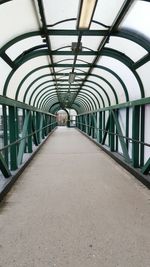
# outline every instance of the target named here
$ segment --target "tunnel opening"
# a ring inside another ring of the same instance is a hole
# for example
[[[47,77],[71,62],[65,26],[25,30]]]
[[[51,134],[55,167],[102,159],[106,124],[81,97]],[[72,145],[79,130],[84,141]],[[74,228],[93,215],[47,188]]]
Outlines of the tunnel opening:
[[[60,110],[56,113],[56,117],[57,125],[60,126],[67,126],[68,119],[68,115],[66,111],[64,110]]]

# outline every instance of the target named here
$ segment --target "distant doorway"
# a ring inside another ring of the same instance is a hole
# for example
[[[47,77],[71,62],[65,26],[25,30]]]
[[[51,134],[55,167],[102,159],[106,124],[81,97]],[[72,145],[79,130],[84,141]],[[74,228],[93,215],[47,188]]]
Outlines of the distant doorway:
[[[67,126],[68,116],[67,112],[63,110],[59,110],[56,115],[57,117],[57,122],[58,126]]]

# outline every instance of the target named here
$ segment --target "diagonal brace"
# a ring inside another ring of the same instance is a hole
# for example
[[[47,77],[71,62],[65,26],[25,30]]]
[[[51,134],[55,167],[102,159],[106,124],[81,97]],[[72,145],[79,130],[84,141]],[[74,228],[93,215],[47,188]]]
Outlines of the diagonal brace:
[[[148,174],[150,170],[150,158],[149,158],[141,170],[142,173],[144,174]]]
[[[9,170],[4,158],[0,152],[0,169],[3,174],[5,178],[7,178],[11,176],[11,172]]]
[[[102,143],[100,144],[104,145],[105,143],[108,132],[110,124],[110,114],[107,120],[104,134],[102,141]]]
[[[126,144],[124,140],[122,131],[120,125],[120,124],[116,115],[114,111],[112,109],[111,112],[113,116],[114,121],[116,125],[116,128],[120,142],[123,153],[124,156],[127,163],[131,163],[131,160],[129,156]]]

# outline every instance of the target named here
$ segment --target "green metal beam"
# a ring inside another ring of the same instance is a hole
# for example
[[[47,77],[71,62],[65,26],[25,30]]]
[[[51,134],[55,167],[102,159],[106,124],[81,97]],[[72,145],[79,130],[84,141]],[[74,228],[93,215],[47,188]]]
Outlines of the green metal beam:
[[[139,68],[145,64],[149,61],[150,61],[150,53],[149,53],[143,57],[135,63],[134,62],[133,67],[134,69],[138,69]]]
[[[0,104],[3,105],[14,107],[24,109],[33,111],[37,111],[41,113],[43,113],[54,116],[54,115],[49,113],[49,112],[42,111],[42,110],[26,104],[22,102],[18,101],[15,100],[10,98],[6,97],[0,95]]]
[[[0,151],[0,169],[5,178],[9,178],[11,176],[11,172],[10,172],[5,160]]]
[[[17,64],[13,61],[11,59],[4,51],[1,55],[1,58],[13,69],[15,69],[17,66]]]
[[[135,106],[133,107],[132,120],[132,140],[133,138],[132,143],[132,161],[133,167],[138,168],[139,166],[139,143],[134,141],[134,140],[138,140],[139,142],[139,137],[140,133],[139,132],[140,128],[139,130],[140,120],[140,106]]]
[[[120,77],[114,72],[110,69],[106,67],[102,66],[98,66],[98,68],[103,70],[109,73],[115,77],[121,85],[124,91],[125,95],[126,101],[129,101],[129,96],[126,86]],[[16,91],[16,97],[15,95],[16,101],[20,91],[23,84],[27,79],[27,78],[31,76],[30,75],[34,74],[34,73],[46,68],[49,68],[49,65],[45,65],[34,69],[27,74],[21,81]],[[29,89],[27,89],[24,95],[23,102],[26,102],[26,96],[28,92]],[[95,76],[95,77],[99,76],[97,77],[101,79],[103,78],[104,80],[104,78],[98,75],[92,74],[91,75],[91,76]],[[38,86],[40,87],[43,84],[45,83],[41,83],[42,84]],[[39,76],[39,73],[37,73],[37,76]],[[58,75],[58,72],[55,73]],[[37,86],[36,90],[38,88]],[[48,82],[47,80],[46,83]],[[71,64],[70,66],[72,66]],[[117,104],[117,101],[116,102]]]
[[[131,162],[131,160],[129,156],[125,140],[124,141],[123,135],[119,121],[114,111],[112,109],[111,112],[113,116],[114,121],[116,126],[117,134],[118,132],[118,138],[119,138],[123,153],[123,154],[125,158],[126,162],[130,164]]]
[[[138,74],[134,69],[132,66],[134,62],[128,57],[122,53],[119,52],[115,50],[108,48],[104,48],[102,51],[101,55],[111,57],[118,60],[124,64],[128,67],[135,77],[139,85],[140,90],[141,94],[141,97],[144,97],[144,89],[142,83]],[[18,67],[25,63],[27,61],[33,58],[45,55],[48,55],[49,51],[47,50],[38,50],[40,51],[31,52],[30,55],[25,55],[21,62],[18,62]],[[6,95],[7,93],[7,89],[9,82],[15,71],[16,70],[12,70],[9,74],[5,84],[3,94]],[[48,66],[53,67],[72,67],[72,64],[60,64],[55,63]],[[90,67],[99,68],[99,66],[90,64],[75,64],[75,67]]]
[[[112,110],[119,109],[123,109],[129,107],[137,106],[139,105],[143,105],[150,104],[150,97],[146,97],[148,98],[143,98],[136,100],[130,101],[116,105],[111,105],[113,106],[103,108],[96,110],[95,109],[94,112],[101,111]],[[79,115],[82,115],[87,114],[85,113],[81,114]],[[93,111],[89,112],[92,113]]]
[[[17,111],[15,106],[9,106],[9,136],[10,144],[14,143],[17,139]],[[16,170],[18,168],[17,163],[17,144],[14,144],[10,146],[10,160],[11,170]]]
[[[33,139],[35,145],[38,146],[39,142],[38,143],[38,138],[36,130],[37,130],[36,127],[36,121],[35,114],[36,112],[33,113],[32,121],[32,125]]]
[[[115,149],[114,144],[115,146],[114,141],[114,137],[115,139],[114,133],[115,127],[114,120],[111,110],[110,112],[110,129],[109,127],[110,131],[109,136],[109,142],[110,150],[112,153]],[[116,128],[118,129],[117,126]]]
[[[113,92],[116,102],[117,105],[118,103],[118,98],[114,88],[106,79],[98,75],[92,74],[90,74],[91,77],[95,77],[103,81],[110,87]],[[32,92],[29,100],[29,104],[31,104],[31,100],[33,95],[34,95],[37,90],[38,90],[38,96],[41,91],[39,92],[38,88],[39,89],[42,85],[53,82],[51,81],[47,81],[43,82],[35,88],[33,92]],[[32,87],[30,86],[34,84],[33,83],[32,81],[31,85],[29,85],[24,95],[23,102],[26,102],[26,98],[28,93],[31,88]],[[69,86],[69,84],[66,83],[65,85],[62,83],[65,81],[67,81],[67,79],[64,80],[63,79],[61,84],[58,84],[58,87],[63,86]],[[19,91],[17,89],[16,95],[16,99],[17,99]],[[68,73],[64,73],[65,76],[67,76],[70,74]],[[79,75],[83,76],[85,74],[83,73],[79,74]],[[49,87],[55,86],[53,85],[49,85]],[[70,85],[73,86],[76,86],[76,84],[72,84],[74,85]],[[37,80],[38,79],[39,80],[40,79],[38,76]],[[56,77],[58,74],[58,73],[56,73]],[[61,74],[59,72],[59,75],[63,75]],[[39,77],[41,77],[42,78],[43,76],[43,75]],[[40,89],[42,90],[45,88]],[[99,94],[98,90],[97,93]],[[78,74],[75,75],[78,76]],[[44,76],[44,77],[48,77],[46,76]],[[35,79],[34,81],[36,81],[36,79]],[[128,100],[127,97],[126,100]],[[50,75],[51,77],[51,74]],[[34,104],[33,105],[34,107]]]
[[[126,29],[124,29],[120,31],[114,31],[112,32],[112,36],[115,36],[121,38],[129,39],[138,44],[148,51],[149,51],[150,43],[149,45],[149,40],[147,39],[142,35],[138,32],[132,30]],[[31,38],[35,36],[39,36],[41,35],[41,31],[31,31],[33,32],[28,32],[24,34],[18,36],[11,40],[3,46],[0,50],[0,55],[4,52],[10,47],[16,43],[24,39]],[[60,35],[60,33],[62,33],[64,35],[68,36],[69,33],[72,36],[77,36],[79,35],[79,31],[75,30],[64,30],[62,31],[64,32],[59,32],[59,30],[55,31],[55,30],[52,31],[48,30],[48,34],[51,35],[51,34],[56,35],[54,34]],[[102,36],[102,32],[98,30],[89,30],[82,32],[82,36]],[[106,36],[108,31],[106,31],[105,30]]]
[[[4,141],[4,146],[7,146],[8,144],[8,120],[7,111],[7,107],[6,105],[2,105],[2,109],[3,113],[2,111],[3,117],[3,127],[4,139],[3,143]],[[8,165],[8,160],[9,162],[8,157],[8,149],[7,147],[4,151],[5,160],[7,165]]]
[[[32,153],[33,149],[32,151],[32,113],[30,110],[30,113],[28,125],[28,136],[29,134],[28,139],[28,153]],[[46,116],[48,116],[47,114]]]
[[[149,158],[141,170],[142,173],[144,174],[148,174],[150,170],[150,158]]]
[[[107,120],[104,132],[102,140],[102,143],[100,144],[104,145],[105,143],[108,132],[110,124],[110,115],[109,115]]]
[[[42,133],[42,129],[44,121],[43,114],[40,114],[40,122],[39,127],[40,131],[39,134],[40,144],[43,137]]]

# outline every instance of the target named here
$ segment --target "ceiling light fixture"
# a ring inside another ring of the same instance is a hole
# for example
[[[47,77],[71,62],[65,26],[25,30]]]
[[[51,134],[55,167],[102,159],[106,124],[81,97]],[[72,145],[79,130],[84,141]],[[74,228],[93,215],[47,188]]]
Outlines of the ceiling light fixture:
[[[77,29],[81,30],[85,30],[89,29],[91,24],[94,13],[98,0],[80,0],[79,11],[77,22]]]
[[[69,83],[73,83],[75,79],[76,73],[74,73],[70,72],[69,75]]]
[[[82,42],[77,43],[79,42],[72,42],[72,50],[73,52],[77,52],[82,51]]]

